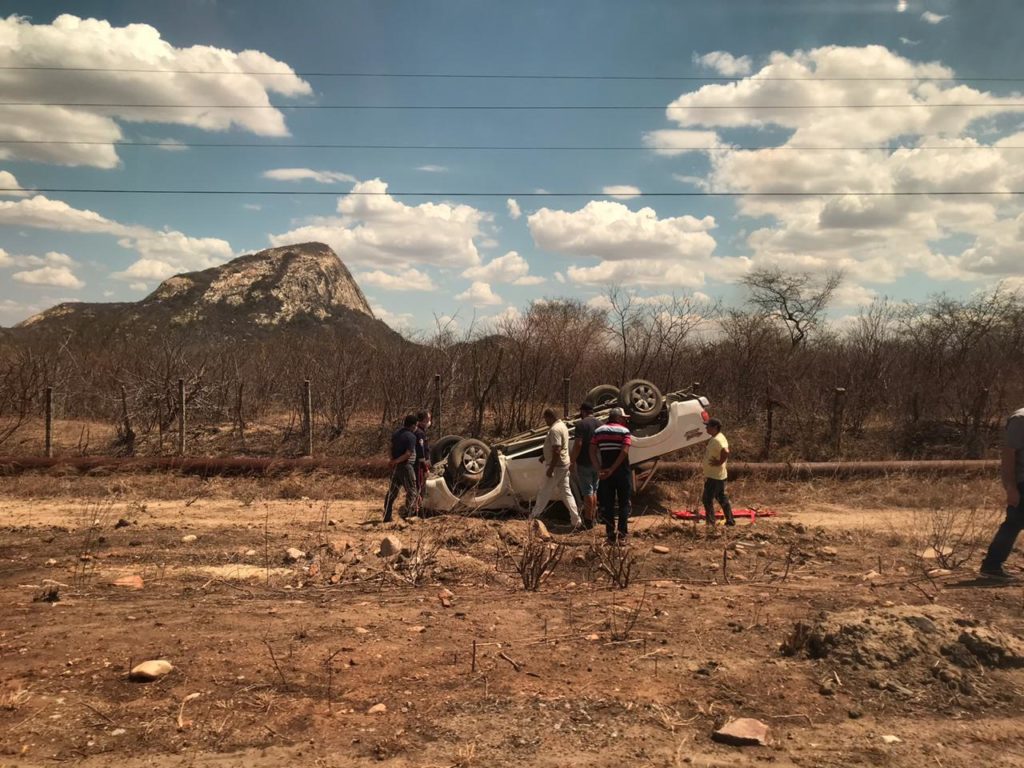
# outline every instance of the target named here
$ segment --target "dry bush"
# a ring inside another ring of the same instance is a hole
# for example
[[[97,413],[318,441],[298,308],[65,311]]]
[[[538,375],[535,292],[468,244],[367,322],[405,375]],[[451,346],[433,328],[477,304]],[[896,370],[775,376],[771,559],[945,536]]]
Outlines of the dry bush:
[[[631,608],[626,608],[620,620],[620,607],[616,598],[612,598],[609,613],[609,625],[612,641],[623,641],[628,640],[639,619],[645,605],[647,596],[647,589],[646,584],[639,600]]]
[[[956,570],[970,562],[980,550],[986,546],[995,529],[995,515],[988,512],[980,512],[976,509],[950,508],[941,508],[931,511],[920,511],[915,514],[911,528],[917,535],[912,538],[915,548],[915,553],[919,558],[929,549],[934,557],[922,558],[922,565],[927,571],[932,561],[943,569]]]
[[[418,586],[433,573],[433,569],[437,562],[437,554],[447,546],[450,535],[451,520],[444,518],[439,526],[428,526],[425,522],[419,525],[414,543],[408,555],[399,557],[393,568],[392,572],[404,581],[414,586]]]
[[[520,577],[526,591],[537,591],[541,585],[557,569],[565,550],[564,545],[547,542],[530,534],[518,555],[514,554],[507,543],[499,537],[499,552],[513,567]]]
[[[597,569],[606,575],[612,584],[621,589],[627,588],[643,564],[643,559],[633,551],[630,547],[618,544],[605,546],[596,543],[590,547],[590,556],[597,565]]]
[[[81,591],[88,588],[95,573],[95,549],[102,539],[101,532],[111,527],[113,518],[113,500],[107,499],[102,501],[88,504],[78,512],[75,529],[79,534],[75,564],[72,576],[72,584],[75,589]]]

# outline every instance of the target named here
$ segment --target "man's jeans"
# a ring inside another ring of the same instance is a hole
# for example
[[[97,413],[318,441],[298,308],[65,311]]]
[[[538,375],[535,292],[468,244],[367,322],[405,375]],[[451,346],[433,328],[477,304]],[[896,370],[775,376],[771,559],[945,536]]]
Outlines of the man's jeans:
[[[726,493],[726,480],[719,480],[705,477],[702,499],[706,520],[709,525],[714,525],[716,520],[714,509],[714,501],[718,501],[723,511],[727,525],[735,525],[730,501]]]
[[[390,486],[385,499],[383,521],[387,523],[393,520],[393,506],[401,489],[405,490],[405,501],[399,515],[404,519],[412,510],[416,509],[418,494],[415,471],[412,462],[405,462],[395,467],[391,478]]]
[[[631,511],[632,473],[627,463],[609,477],[601,480],[598,486],[598,496],[600,512],[605,522],[607,539],[611,542],[616,541],[616,530],[618,535],[618,540],[624,540],[628,534],[628,519]]]
[[[1018,535],[1024,527],[1024,500],[1015,507],[1008,506],[1006,510],[1006,518],[997,531],[990,545],[982,565],[982,570],[994,570],[1000,568],[1007,559],[1012,551]],[[1020,492],[1024,497],[1024,482],[1017,485]]]

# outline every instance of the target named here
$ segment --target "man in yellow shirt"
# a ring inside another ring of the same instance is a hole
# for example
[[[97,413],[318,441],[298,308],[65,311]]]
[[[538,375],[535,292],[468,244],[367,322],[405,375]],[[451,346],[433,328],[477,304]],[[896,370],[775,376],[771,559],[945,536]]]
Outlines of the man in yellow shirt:
[[[706,446],[703,463],[703,471],[705,479],[702,498],[707,523],[710,527],[715,525],[714,501],[717,500],[723,511],[727,526],[734,526],[735,522],[730,502],[725,489],[728,476],[727,465],[729,454],[729,444],[721,429],[721,421],[713,418],[708,420],[706,430],[711,437]]]

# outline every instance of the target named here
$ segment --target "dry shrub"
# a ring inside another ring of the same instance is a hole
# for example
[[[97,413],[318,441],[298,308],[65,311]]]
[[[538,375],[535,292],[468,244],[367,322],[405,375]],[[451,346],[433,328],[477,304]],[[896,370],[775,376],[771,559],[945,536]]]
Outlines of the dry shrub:
[[[525,591],[537,591],[541,585],[557,569],[565,550],[564,545],[547,542],[534,535],[530,534],[517,557],[504,541],[499,536],[499,551],[503,557],[511,563],[514,569],[520,575]]]
[[[627,588],[644,561],[629,547],[618,544],[605,546],[595,544],[591,546],[589,559],[597,564],[597,570],[605,574],[613,585],[621,589]]]
[[[616,641],[623,641],[628,640],[639,619],[645,605],[647,596],[647,589],[646,584],[640,598],[633,606],[621,611],[622,617],[620,618],[620,607],[616,599],[612,598],[609,613],[609,626],[611,633],[611,640]]]
[[[88,588],[95,573],[95,549],[102,537],[100,532],[111,527],[113,518],[113,500],[107,499],[103,501],[88,504],[78,513],[75,528],[80,535],[74,570],[72,576],[72,585],[79,591]]]
[[[429,576],[433,573],[433,569],[437,562],[438,553],[445,548],[450,537],[449,529],[452,524],[446,517],[436,529],[424,523],[419,526],[414,543],[410,548],[408,556],[399,556],[392,571],[404,581],[414,586],[418,586]]]
[[[943,569],[956,570],[970,562],[981,548],[985,546],[995,529],[995,514],[974,509],[954,508],[940,508],[935,510],[917,512],[914,516],[911,530],[916,531],[918,535],[912,539],[916,554],[920,557],[924,551],[930,549],[933,556],[922,561],[925,567],[929,569],[932,561]]]

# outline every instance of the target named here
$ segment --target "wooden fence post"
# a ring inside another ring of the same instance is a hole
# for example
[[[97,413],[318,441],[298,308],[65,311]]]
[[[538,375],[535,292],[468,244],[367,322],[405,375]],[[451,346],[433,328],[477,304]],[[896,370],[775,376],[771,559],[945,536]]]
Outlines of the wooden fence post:
[[[563,418],[568,419],[570,415],[570,390],[571,380],[569,376],[565,376],[563,379]]]
[[[442,378],[440,373],[434,374],[435,396],[435,404],[433,412],[433,421],[437,435],[443,435],[442,420]]]
[[[45,423],[44,442],[44,454],[46,458],[52,458],[53,453],[52,444],[52,387],[47,386],[44,391],[44,419]]]
[[[842,449],[843,427],[846,396],[846,388],[836,387],[833,392],[833,403],[830,428],[831,438],[834,456],[837,458],[841,457]]]
[[[303,449],[303,455],[309,457],[313,456],[313,430],[312,417],[311,384],[309,379],[303,381],[303,392],[302,405],[304,442]]]
[[[184,456],[186,443],[185,436],[186,421],[185,410],[186,399],[185,398],[185,383],[183,379],[178,379],[178,441],[177,450],[178,456]]]

